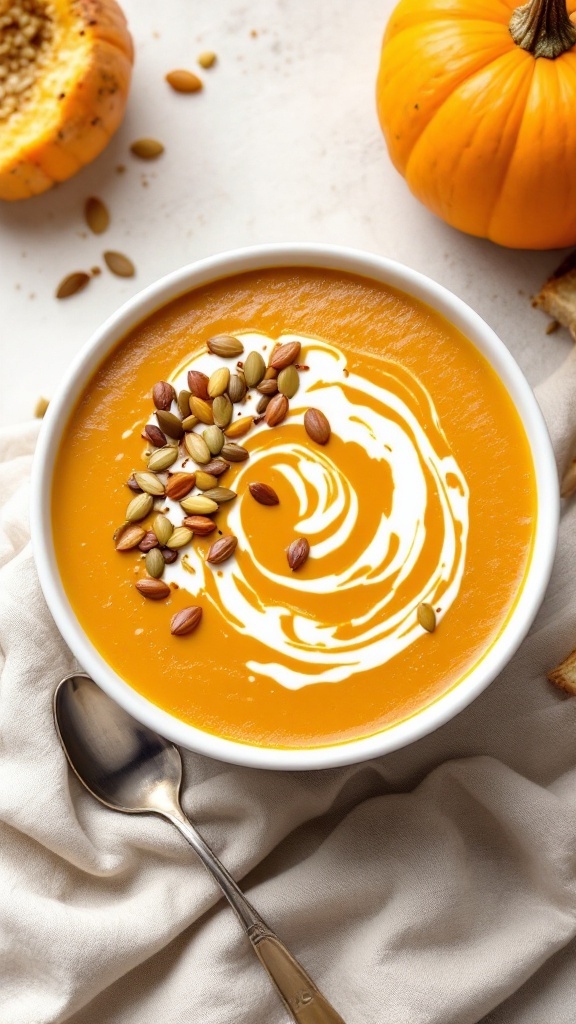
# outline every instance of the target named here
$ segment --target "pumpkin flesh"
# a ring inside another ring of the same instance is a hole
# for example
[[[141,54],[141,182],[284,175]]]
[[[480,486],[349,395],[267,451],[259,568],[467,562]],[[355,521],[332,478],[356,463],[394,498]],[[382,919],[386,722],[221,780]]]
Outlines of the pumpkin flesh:
[[[421,8],[411,0],[403,0],[392,16],[384,41],[378,85],[378,109],[390,156],[416,196],[435,213],[456,228],[510,247],[545,248],[566,246],[576,242],[576,133],[572,115],[576,102],[576,51],[575,47],[553,60],[537,58],[514,43],[508,26],[515,5],[491,0],[436,0]]]
[[[67,179],[100,153],[120,124],[123,116],[130,82],[133,53],[131,41],[121,9],[112,0],[52,0],[48,4],[33,0],[33,6],[48,24],[44,39],[44,46],[22,75],[33,82],[19,94],[16,109],[10,111],[0,107],[0,199],[16,200],[45,191],[56,182]],[[0,6],[0,15],[16,17],[25,5],[20,2]],[[0,62],[8,63],[9,55],[0,55]]]

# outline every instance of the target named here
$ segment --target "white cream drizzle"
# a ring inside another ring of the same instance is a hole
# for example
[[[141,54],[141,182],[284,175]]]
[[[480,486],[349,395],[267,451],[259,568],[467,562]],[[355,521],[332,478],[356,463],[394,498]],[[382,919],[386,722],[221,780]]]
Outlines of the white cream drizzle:
[[[218,573],[206,566],[194,545],[187,549],[186,570],[180,561],[166,568],[165,579],[176,582],[197,598],[206,588],[206,572],[211,574],[217,590],[216,607],[233,631],[252,636],[271,651],[269,660],[249,660],[246,669],[292,690],[316,683],[336,683],[356,673],[380,667],[423,635],[415,611],[422,600],[436,607],[441,593],[441,620],[457,597],[464,569],[468,531],[468,485],[453,456],[436,452],[431,436],[436,432],[447,446],[431,397],[417,378],[402,368],[403,391],[407,382],[413,399],[425,411],[424,424],[396,392],[351,372],[345,377],[346,359],[337,348],[320,339],[282,334],[281,341],[300,340],[310,370],[301,374],[300,390],[291,402],[290,422],[301,423],[306,407],[313,406],[325,412],[335,433],[345,442],[356,442],[373,461],[385,460],[391,471],[393,486],[391,512],[382,516],[360,557],[337,572],[310,579],[296,573],[275,574],[251,552],[252,563],[261,577],[283,588],[287,600],[277,607],[264,604],[260,595],[270,588],[253,589],[236,559],[222,564]],[[330,449],[309,443],[303,428],[301,445],[276,445],[273,450],[275,472],[280,473],[297,498],[300,518],[294,524],[294,536],[307,536],[314,560],[343,551],[363,517],[357,494],[340,467],[331,460]],[[320,594],[349,591],[348,607],[353,610],[355,589],[370,586],[380,595],[366,614],[348,620],[354,634],[346,638],[338,635],[339,624],[320,622],[296,612],[290,605],[289,592]],[[441,552],[424,585],[408,588],[411,597],[399,611],[387,611],[399,588],[407,585],[426,547],[425,513],[431,497],[425,468],[434,479],[443,522]],[[271,429],[261,423],[246,437],[251,459],[238,466],[233,485],[239,496],[227,511],[229,531],[238,537],[239,550],[250,550],[243,521],[244,501],[252,502],[243,476],[262,460],[270,460],[271,450],[258,436]],[[195,354],[171,378],[176,389],[186,388],[186,372],[192,367],[209,374],[220,364],[231,365],[204,352]],[[258,332],[242,333],[246,352],[257,349],[267,356],[276,340]],[[171,502],[170,516],[175,524],[181,523],[181,508]],[[362,394],[369,395],[378,408],[362,404]],[[387,372],[394,373],[394,364],[386,364]],[[353,401],[345,392],[354,389]]]

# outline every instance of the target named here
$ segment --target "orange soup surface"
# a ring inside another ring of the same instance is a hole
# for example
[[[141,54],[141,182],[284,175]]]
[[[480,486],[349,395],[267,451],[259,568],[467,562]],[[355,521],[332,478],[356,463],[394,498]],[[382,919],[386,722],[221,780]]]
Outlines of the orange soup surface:
[[[445,319],[416,299],[367,279],[334,271],[286,267],[231,276],[185,294],[153,313],[128,334],[95,372],[72,412],[55,467],[52,507],[54,545],[64,587],[81,627],[110,666],[144,697],[184,721],[220,737],[266,747],[307,748],[369,736],[415,714],[463,680],[500,635],[519,595],[530,559],[536,516],[534,471],[527,440],[513,403],[482,354]],[[151,393],[158,382],[174,385],[176,401],[164,387],[163,410],[156,411]],[[123,536],[155,551],[150,559],[138,545],[119,552]],[[323,414],[307,432],[303,419],[310,408]],[[194,620],[195,628],[176,636],[170,629]],[[264,395],[280,386],[284,399]],[[242,398],[244,365],[250,386]],[[329,421],[329,440],[317,429]],[[149,424],[153,441],[142,435]]]

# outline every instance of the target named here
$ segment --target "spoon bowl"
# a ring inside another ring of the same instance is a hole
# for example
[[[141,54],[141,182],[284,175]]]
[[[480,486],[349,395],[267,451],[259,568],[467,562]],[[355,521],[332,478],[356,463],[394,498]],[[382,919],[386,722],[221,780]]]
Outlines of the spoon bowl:
[[[260,962],[267,972],[292,1019],[299,1024],[344,1024],[342,1019],[317,988],[306,972],[248,901],[235,881],[185,815],[180,805],[179,796],[182,779],[182,759],[177,747],[134,719],[101,690],[88,675],[77,673],[64,678],[56,689],[53,705],[56,729],[68,761],[78,779],[90,793],[108,808],[130,814],[155,814],[170,821],[190,844],[221,889],[244,929]]]
[[[71,768],[82,783],[98,800],[112,809],[128,813],[158,813],[158,803],[167,810],[177,808],[182,777],[182,761],[178,749],[171,743],[134,719],[105,695],[87,675],[77,674],[64,679],[54,694],[54,712],[57,731]]]

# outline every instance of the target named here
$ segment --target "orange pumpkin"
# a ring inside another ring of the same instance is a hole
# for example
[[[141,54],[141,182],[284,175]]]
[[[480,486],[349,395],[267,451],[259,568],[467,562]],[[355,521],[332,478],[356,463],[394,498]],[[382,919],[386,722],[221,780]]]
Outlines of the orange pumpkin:
[[[133,46],[123,13],[114,0],[0,0],[0,199],[15,200],[43,192],[55,183],[69,178],[101,152],[121,123],[127,100],[133,60]]]
[[[510,247],[542,249],[576,244],[576,30],[567,13],[576,9],[576,0],[547,0],[534,0],[515,10],[514,0],[402,0],[393,12],[384,39],[377,88],[378,111],[391,159],[417,197],[436,214],[456,228]]]

